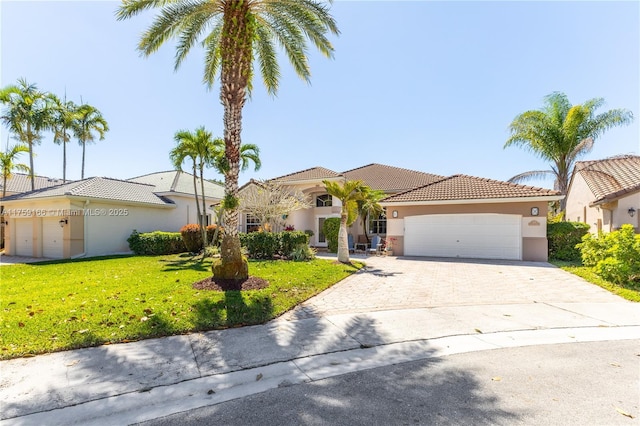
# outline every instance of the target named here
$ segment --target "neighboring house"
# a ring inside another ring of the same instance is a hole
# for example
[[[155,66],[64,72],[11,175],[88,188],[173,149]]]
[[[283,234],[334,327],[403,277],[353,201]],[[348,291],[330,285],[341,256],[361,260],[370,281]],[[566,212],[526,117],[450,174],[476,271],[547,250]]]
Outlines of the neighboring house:
[[[619,228],[625,224],[630,224],[635,227],[636,233],[639,233],[640,195],[640,156],[634,155],[624,155],[601,160],[576,162],[566,199],[566,219],[570,221],[582,222],[590,225],[590,232],[594,233],[603,232],[610,232]]]
[[[4,199],[6,228],[5,252],[10,255],[56,258],[67,258],[129,252],[127,239],[134,229],[140,232],[159,231],[178,231],[184,224],[197,222],[195,200],[193,196],[193,176],[185,172],[171,171],[141,176],[128,181],[99,177],[95,177],[11,196]],[[207,207],[222,199],[223,188],[219,185],[205,181],[205,192],[207,196]],[[213,212],[208,208],[207,215]]]
[[[31,191],[31,182],[29,174],[17,173],[12,173],[11,177],[7,179],[6,196],[8,196],[20,193]],[[58,179],[40,176],[35,175],[34,178],[34,183],[35,189],[40,189],[62,184],[62,179]],[[3,182],[0,178],[0,195],[3,191]]]
[[[6,197],[17,194],[27,192],[31,190],[31,182],[29,174],[17,173],[13,173],[6,183],[6,191],[4,191],[3,182],[3,179],[0,179],[0,196],[4,192]],[[35,175],[34,178],[34,186],[36,190],[61,184],[63,180]],[[4,248],[5,226],[5,219],[2,215],[0,222],[0,245]]]
[[[380,235],[392,244],[394,255],[505,259],[539,261],[546,261],[548,254],[546,223],[549,202],[560,200],[563,196],[557,191],[462,175],[446,177],[379,164],[372,164],[340,173],[321,167],[312,168],[273,179],[287,185],[295,186],[311,197],[313,208],[292,212],[286,220],[298,230],[313,230],[312,245],[322,247],[328,245],[321,229],[326,217],[340,217],[340,202],[327,194],[322,180],[361,180],[373,189],[384,190],[389,196],[380,203],[386,210],[386,215],[369,220],[368,236]],[[245,232],[257,226],[253,218],[245,214],[242,218],[240,230]],[[348,230],[356,239],[364,233],[359,219]]]

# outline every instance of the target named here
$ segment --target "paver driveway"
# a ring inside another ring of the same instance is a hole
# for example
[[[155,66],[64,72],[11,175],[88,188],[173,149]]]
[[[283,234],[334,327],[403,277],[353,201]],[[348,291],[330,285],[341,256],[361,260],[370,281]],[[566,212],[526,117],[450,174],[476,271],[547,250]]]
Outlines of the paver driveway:
[[[406,257],[378,257],[372,256],[365,259],[367,268],[299,306],[294,315],[324,316],[348,312],[367,312],[387,310],[453,306],[540,303],[596,303],[619,302],[623,299],[554,266],[544,262],[532,262]]]

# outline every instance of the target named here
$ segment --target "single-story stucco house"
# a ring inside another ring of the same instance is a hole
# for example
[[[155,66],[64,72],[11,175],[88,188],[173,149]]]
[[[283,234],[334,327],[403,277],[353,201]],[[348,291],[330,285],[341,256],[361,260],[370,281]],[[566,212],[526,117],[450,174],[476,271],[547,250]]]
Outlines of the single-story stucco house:
[[[640,155],[623,155],[600,160],[576,162],[567,194],[566,203],[566,219],[570,221],[582,222],[590,225],[590,232],[595,234],[599,232],[610,232],[626,224],[631,224],[639,233],[640,199]]]
[[[70,182],[10,196],[2,200],[5,210],[5,253],[9,255],[54,258],[67,258],[129,252],[127,240],[133,230],[148,232],[156,230],[177,231],[187,223],[197,223],[197,210],[194,196],[193,175],[179,171],[167,171],[140,176],[129,180],[124,180],[96,177]],[[223,197],[223,187],[205,180],[205,188],[208,223],[213,213],[210,207]],[[197,179],[198,193],[201,180]]]
[[[285,221],[298,230],[310,230],[314,233],[311,244],[317,247],[326,247],[327,243],[322,231],[325,218],[340,216],[340,201],[328,195],[322,181],[360,180],[373,189],[381,190],[390,195],[380,203],[386,210],[386,214],[368,221],[368,236],[379,235],[392,244],[394,255],[504,259],[538,261],[546,261],[548,256],[546,229],[548,204],[563,198],[558,191],[463,175],[442,176],[380,164],[371,164],[339,173],[323,167],[315,167],[272,179],[301,191],[311,198],[313,207],[292,212]],[[246,213],[241,216],[240,231],[247,232],[259,225],[254,217]],[[366,233],[358,219],[347,231],[356,239]]]
[[[4,194],[5,197],[26,192],[31,191],[31,180],[29,174],[19,173],[12,173],[6,182],[6,189],[4,186],[4,181],[0,178],[0,194]],[[34,178],[34,189],[40,189],[57,185],[63,183],[62,179],[58,179],[35,175]],[[4,249],[5,225],[5,219],[3,214],[0,218],[0,246]]]

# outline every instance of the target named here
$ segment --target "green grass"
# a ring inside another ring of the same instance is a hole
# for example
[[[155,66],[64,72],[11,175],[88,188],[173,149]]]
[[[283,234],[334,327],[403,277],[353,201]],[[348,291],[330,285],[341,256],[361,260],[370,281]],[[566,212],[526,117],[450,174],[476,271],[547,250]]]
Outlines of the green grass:
[[[250,274],[268,280],[271,285],[261,290],[220,292],[193,289],[191,284],[211,276],[211,261],[182,255],[167,256],[115,256],[69,261],[44,262],[24,265],[9,265],[0,267],[0,359],[169,335],[263,323],[284,313],[296,305],[357,271],[361,264],[345,265],[328,260],[318,259],[308,262],[274,261],[250,261]]]
[[[592,268],[584,266],[577,262],[554,261],[554,260],[550,262],[564,270],[581,277],[587,281],[599,286],[612,293],[634,302],[640,302],[640,288],[630,283],[626,285],[618,285],[605,280],[595,273]]]

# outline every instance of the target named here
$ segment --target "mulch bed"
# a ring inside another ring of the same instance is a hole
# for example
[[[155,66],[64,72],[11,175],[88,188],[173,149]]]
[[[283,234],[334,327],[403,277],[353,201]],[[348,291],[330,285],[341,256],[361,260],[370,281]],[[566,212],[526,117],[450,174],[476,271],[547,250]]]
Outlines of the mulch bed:
[[[193,284],[193,288],[200,290],[225,291],[235,290],[238,291],[255,290],[265,288],[269,286],[269,282],[261,278],[250,276],[244,280],[222,279],[216,279],[212,277],[209,277]]]

